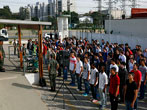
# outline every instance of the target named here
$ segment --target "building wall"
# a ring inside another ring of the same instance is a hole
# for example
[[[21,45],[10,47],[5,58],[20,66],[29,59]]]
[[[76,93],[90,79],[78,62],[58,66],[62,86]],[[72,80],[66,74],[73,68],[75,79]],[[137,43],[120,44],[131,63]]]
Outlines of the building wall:
[[[127,43],[132,47],[130,48],[134,49],[136,45],[141,45],[143,49],[147,48],[147,37],[143,37],[141,38],[138,36],[121,35],[112,35],[104,34],[92,33],[88,32],[76,31],[70,31],[69,34],[70,37],[75,36],[79,39],[80,37],[84,39],[85,38],[87,38],[91,43],[92,39],[101,41],[103,38],[105,41],[109,41],[111,43],[116,43],[123,44]]]
[[[140,39],[146,37],[147,37],[147,19],[128,19],[124,20],[111,20],[110,22],[111,26],[110,24],[111,29],[110,30],[113,30],[113,34],[122,35],[133,36],[131,37],[136,36],[140,38]],[[106,20],[105,23],[105,28],[107,32],[109,32],[109,20]]]

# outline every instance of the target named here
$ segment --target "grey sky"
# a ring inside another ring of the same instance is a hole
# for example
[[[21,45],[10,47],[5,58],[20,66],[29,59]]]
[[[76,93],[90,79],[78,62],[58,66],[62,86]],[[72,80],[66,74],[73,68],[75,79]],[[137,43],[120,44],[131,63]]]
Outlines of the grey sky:
[[[19,7],[22,6],[26,6],[28,4],[35,4],[37,1],[42,2],[48,3],[48,0],[0,0],[0,8],[1,8],[6,5],[9,5],[12,11],[13,12],[17,12],[19,11]],[[96,2],[93,0],[76,0],[77,10],[78,13],[85,13],[90,11],[94,11],[98,9],[94,8],[97,7],[97,2]],[[147,0],[136,0],[140,2],[137,3],[141,4],[138,6],[142,8],[147,8]],[[131,8],[127,6],[127,14],[129,14],[131,9]],[[108,7],[105,5],[107,4],[103,2],[103,6],[106,7]],[[121,8],[120,7],[120,4],[119,3],[117,7]],[[103,1],[105,0],[101,0]]]

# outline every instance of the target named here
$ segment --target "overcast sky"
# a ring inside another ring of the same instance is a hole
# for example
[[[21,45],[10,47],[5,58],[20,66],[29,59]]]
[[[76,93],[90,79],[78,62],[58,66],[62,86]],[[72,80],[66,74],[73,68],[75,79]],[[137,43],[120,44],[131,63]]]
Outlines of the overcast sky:
[[[0,0],[0,8],[1,8],[6,5],[9,5],[11,9],[12,12],[17,12],[19,11],[19,7],[22,6],[26,6],[28,4],[35,4],[37,1],[42,2],[48,3],[48,0]],[[93,0],[76,0],[77,12],[81,14],[81,13],[85,13],[90,11],[94,11],[97,10],[97,2]],[[137,0],[139,5],[139,7],[143,8],[147,8],[147,0]],[[127,14],[131,14],[130,13],[131,8],[128,6],[127,7]],[[106,2],[103,2],[103,6],[104,6],[106,10],[107,6]],[[120,8],[120,4],[119,3],[117,7]],[[104,0],[106,1],[108,1],[108,0]],[[105,1],[103,0],[101,0],[103,1]]]

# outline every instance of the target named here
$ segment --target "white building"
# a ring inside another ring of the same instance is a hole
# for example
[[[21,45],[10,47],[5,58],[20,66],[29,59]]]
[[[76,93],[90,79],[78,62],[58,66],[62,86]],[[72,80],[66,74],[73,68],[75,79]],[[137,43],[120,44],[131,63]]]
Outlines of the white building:
[[[89,16],[83,16],[79,18],[80,23],[93,23],[93,18]]]
[[[36,4],[34,5],[30,5],[29,3],[27,7],[30,13],[30,19],[34,17],[35,17],[42,21],[47,21],[49,16],[53,16],[60,15],[63,13],[61,12],[68,11],[76,11],[76,7],[75,9],[76,5],[75,0],[48,0],[48,4],[36,2]]]

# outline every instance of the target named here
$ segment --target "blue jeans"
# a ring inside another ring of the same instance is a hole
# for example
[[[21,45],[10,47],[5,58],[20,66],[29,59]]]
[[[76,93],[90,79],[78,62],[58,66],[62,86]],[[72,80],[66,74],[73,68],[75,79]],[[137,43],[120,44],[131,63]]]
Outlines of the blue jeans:
[[[144,85],[144,81],[141,82],[140,93],[140,97],[138,98],[143,99],[144,99],[145,92],[146,86]]]
[[[72,72],[74,71],[70,71],[71,79],[72,80],[71,83],[74,84],[75,84],[75,73]]]
[[[103,89],[99,88],[99,92],[101,104],[102,107],[106,106],[106,100],[107,102],[106,97],[107,99],[106,95],[106,91],[104,94]]]
[[[126,102],[126,110],[133,110],[133,108],[131,107],[131,103],[133,102],[127,101]]]
[[[137,97],[136,100],[134,104],[134,109],[138,110],[137,109],[138,101]]]
[[[76,73],[77,82],[78,88],[78,89],[82,91],[82,77],[78,76],[80,75]]]
[[[64,80],[67,80],[67,75],[68,71],[67,67],[64,67],[63,70]]]
[[[85,91],[85,93],[89,94],[89,87],[90,89],[89,85],[89,81],[86,79],[84,79]]]

